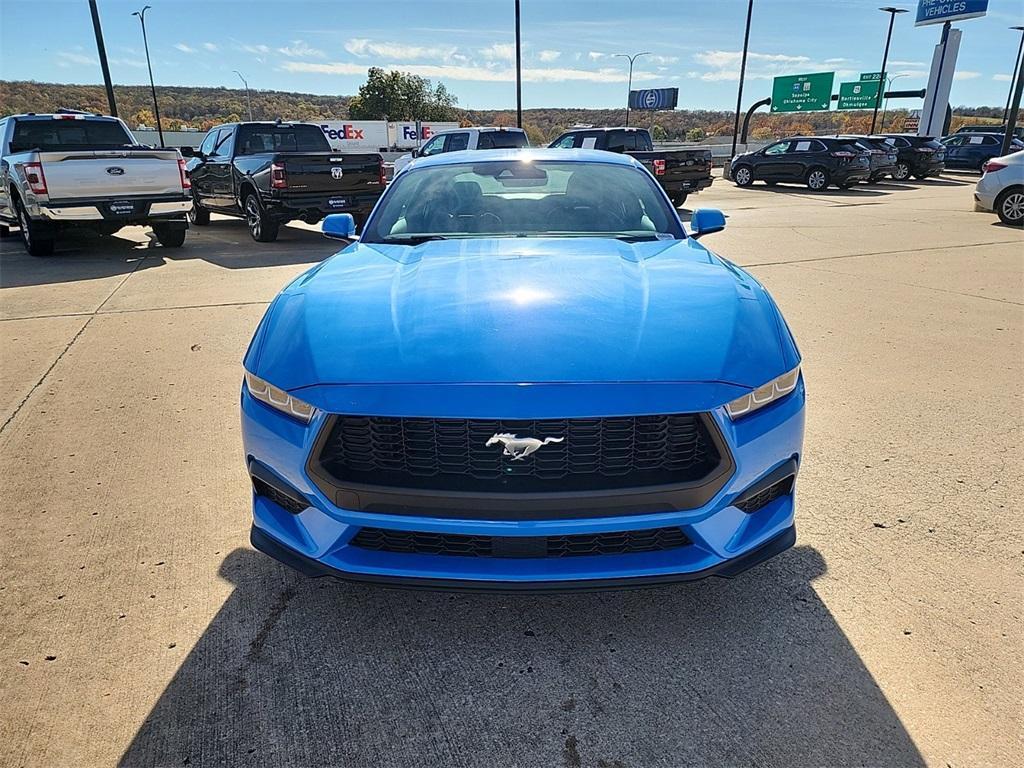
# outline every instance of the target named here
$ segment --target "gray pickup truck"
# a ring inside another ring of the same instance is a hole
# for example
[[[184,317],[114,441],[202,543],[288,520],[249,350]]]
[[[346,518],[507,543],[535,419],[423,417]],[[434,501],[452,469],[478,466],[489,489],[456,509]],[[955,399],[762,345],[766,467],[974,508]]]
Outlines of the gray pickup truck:
[[[24,114],[0,118],[0,235],[9,235],[11,226],[19,228],[25,248],[33,256],[51,255],[59,232],[69,228],[83,228],[109,235],[127,225],[149,225],[161,246],[180,247],[184,242],[188,225],[186,216],[191,207],[191,192],[182,157],[175,149],[155,149],[139,144],[120,119],[74,111],[63,111],[53,114]]]

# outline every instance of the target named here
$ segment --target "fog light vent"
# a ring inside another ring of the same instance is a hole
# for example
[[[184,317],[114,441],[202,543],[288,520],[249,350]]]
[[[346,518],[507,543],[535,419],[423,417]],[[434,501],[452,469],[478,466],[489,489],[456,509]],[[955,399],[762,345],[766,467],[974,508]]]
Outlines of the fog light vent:
[[[255,494],[266,498],[292,514],[299,514],[310,506],[306,501],[296,498],[273,486],[259,477],[254,476],[251,478]]]
[[[748,514],[759,510],[774,500],[792,492],[795,478],[791,475],[765,488],[734,503],[736,507]]]

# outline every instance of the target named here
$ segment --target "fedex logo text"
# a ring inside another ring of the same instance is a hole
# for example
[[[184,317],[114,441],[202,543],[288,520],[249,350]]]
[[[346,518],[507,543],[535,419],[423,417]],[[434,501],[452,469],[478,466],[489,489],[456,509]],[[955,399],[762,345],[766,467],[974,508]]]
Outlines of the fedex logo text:
[[[360,140],[364,139],[364,130],[354,128],[354,126],[345,123],[340,130],[333,129],[326,125],[320,126],[328,139],[339,140]]]
[[[409,126],[407,125],[402,127],[403,139],[408,140],[414,140],[421,139],[425,140],[431,137],[434,133],[429,126],[423,125],[421,129],[422,136],[417,136],[417,132],[415,126]]]

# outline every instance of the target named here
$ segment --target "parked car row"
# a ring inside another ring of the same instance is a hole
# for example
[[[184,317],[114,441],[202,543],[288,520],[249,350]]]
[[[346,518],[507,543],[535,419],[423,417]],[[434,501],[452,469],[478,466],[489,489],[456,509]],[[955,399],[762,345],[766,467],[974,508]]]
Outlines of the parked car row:
[[[730,171],[734,184],[746,188],[756,181],[762,181],[771,186],[781,182],[803,183],[812,191],[822,191],[833,185],[847,190],[860,182],[875,183],[887,176],[901,181],[913,176],[920,179],[938,175],[944,168],[945,149],[933,138],[899,134],[885,134],[868,136],[799,136],[783,139],[758,150],[737,155],[732,161]]]
[[[983,172],[985,164],[990,160],[1003,154],[1002,148],[1005,132],[961,131],[943,138],[941,142],[945,148],[946,156],[946,167],[951,168]],[[1013,136],[1010,141],[1011,151],[1024,150],[1024,142]]]

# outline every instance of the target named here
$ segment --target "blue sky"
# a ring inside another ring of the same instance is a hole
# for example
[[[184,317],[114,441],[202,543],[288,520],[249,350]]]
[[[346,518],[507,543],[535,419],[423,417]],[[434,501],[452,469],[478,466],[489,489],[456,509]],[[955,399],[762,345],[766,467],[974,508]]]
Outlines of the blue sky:
[[[151,0],[146,20],[156,84],[238,87],[234,69],[242,70],[253,88],[354,95],[369,66],[404,69],[444,83],[468,108],[514,108],[512,0],[323,1]],[[746,0],[522,0],[524,107],[614,107],[625,101],[626,61],[612,53],[651,51],[637,62],[633,87],[680,87],[680,108],[733,109]],[[839,82],[879,68],[888,16],[878,11],[879,0],[755,0],[745,102],[769,95],[773,75],[835,70]],[[101,83],[87,0],[0,0],[0,78],[78,83]],[[1024,23],[1024,0],[991,0],[988,17],[959,23],[963,38],[951,101],[956,105],[1004,105],[1020,35],[1007,27]],[[129,14],[146,3],[98,0],[114,82],[143,85],[147,80],[139,22]],[[923,88],[939,26],[913,28],[913,12],[897,17],[888,69],[900,88]],[[915,1],[894,4],[913,10]]]

